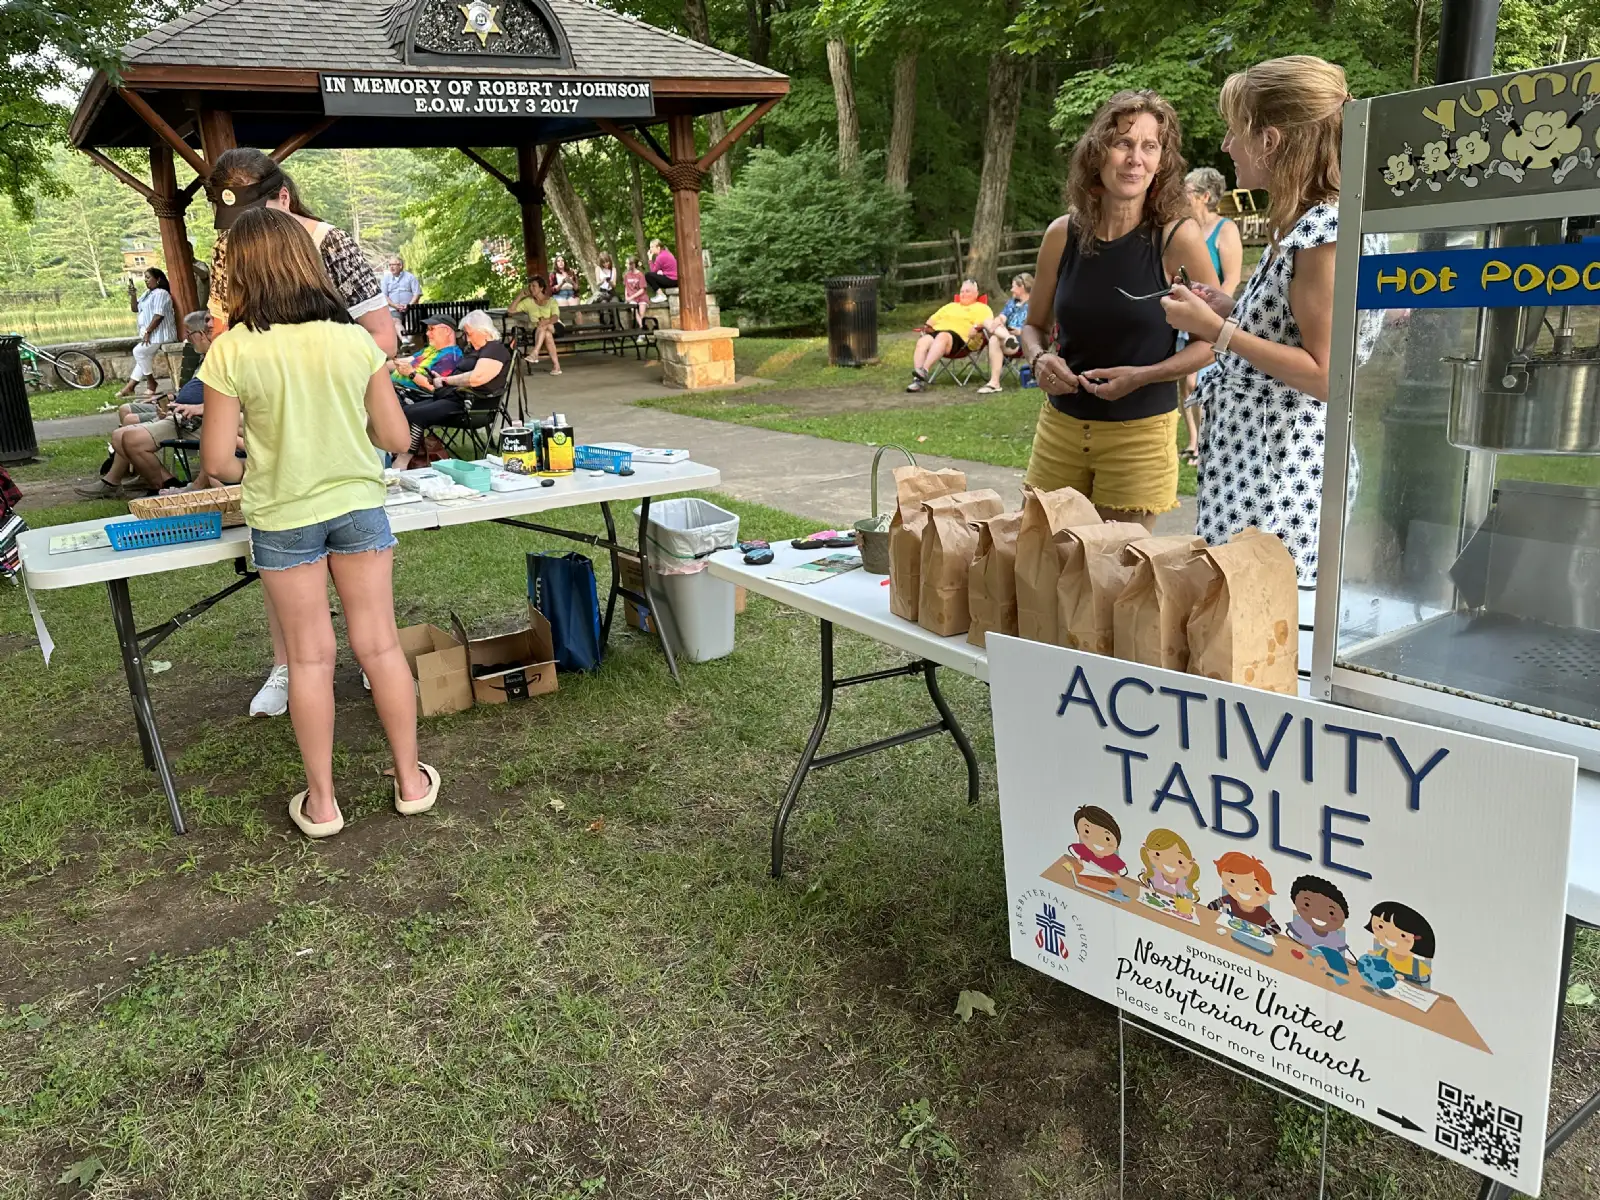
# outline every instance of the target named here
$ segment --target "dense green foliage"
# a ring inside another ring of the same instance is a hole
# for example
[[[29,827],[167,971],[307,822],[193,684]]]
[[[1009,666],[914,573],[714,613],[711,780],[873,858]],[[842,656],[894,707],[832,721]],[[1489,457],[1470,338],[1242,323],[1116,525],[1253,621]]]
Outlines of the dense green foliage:
[[[820,139],[786,154],[770,149],[753,152],[730,192],[711,203],[705,219],[705,243],[714,247],[712,281],[722,303],[733,305],[767,326],[819,324],[824,314],[823,279],[833,275],[883,272],[904,236],[908,202],[881,182],[881,165],[876,154],[865,158],[855,173],[841,176],[832,146]]]
[[[1154,87],[1174,102],[1184,121],[1187,158],[1228,169],[1215,93],[1227,74],[1262,58],[1301,50],[1345,64],[1355,95],[1372,95],[1430,81],[1434,70],[1440,0],[1177,0],[1153,10],[1146,0],[960,0],[941,7],[896,0],[704,0],[710,39],[719,47],[790,75],[792,92],[730,155],[736,185],[770,152],[814,161],[810,148],[838,136],[836,106],[823,46],[830,35],[847,42],[863,152],[884,151],[889,143],[896,58],[916,51],[916,119],[911,145],[905,236],[932,239],[971,231],[983,155],[989,56],[1001,44],[1028,58],[1006,205],[1007,226],[1036,229],[1060,212],[1064,154],[1097,105],[1119,87]],[[154,217],[130,191],[59,147],[67,110],[53,99],[70,94],[81,65],[116,70],[115,46],[192,0],[24,0],[0,6],[0,38],[13,68],[0,84],[0,211],[0,293],[59,291],[89,301],[120,287],[120,243],[125,236],[155,242]],[[431,296],[506,295],[518,282],[493,271],[486,244],[520,264],[522,232],[517,208],[501,185],[453,150],[302,151],[289,164],[312,208],[357,236],[374,260],[403,249]],[[1502,0],[1496,65],[1509,70],[1582,57],[1600,49],[1600,0]],[[620,260],[636,249],[630,199],[631,158],[620,147],[604,139],[565,149],[563,161],[601,247]],[[753,200],[745,186],[708,225],[707,244],[724,301],[752,305],[764,284],[747,270],[749,245],[721,241],[739,235],[736,215]],[[850,244],[837,226],[810,248],[806,263],[838,260],[838,269],[885,261],[877,241]],[[642,173],[645,235],[674,239],[670,196],[648,167]],[[609,0],[615,6],[653,24],[688,33],[686,0]],[[202,258],[213,236],[198,204],[191,212],[190,233]],[[570,249],[555,213],[547,209],[545,232],[551,253]],[[118,153],[125,166],[143,176],[148,165],[137,152]],[[504,171],[513,169],[509,151],[479,148]],[[780,296],[764,295],[774,316],[788,307]],[[708,186],[707,209],[719,207]]]

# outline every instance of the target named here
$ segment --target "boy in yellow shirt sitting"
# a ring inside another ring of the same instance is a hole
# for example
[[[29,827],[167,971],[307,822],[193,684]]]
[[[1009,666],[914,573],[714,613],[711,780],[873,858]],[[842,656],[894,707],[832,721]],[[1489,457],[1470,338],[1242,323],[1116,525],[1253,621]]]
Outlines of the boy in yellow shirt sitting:
[[[982,350],[988,338],[983,326],[995,317],[989,306],[980,296],[977,281],[966,278],[956,299],[940,308],[928,321],[914,351],[913,378],[906,390],[911,393],[925,390],[930,374],[940,360],[948,355],[959,344],[965,344],[974,352]]]

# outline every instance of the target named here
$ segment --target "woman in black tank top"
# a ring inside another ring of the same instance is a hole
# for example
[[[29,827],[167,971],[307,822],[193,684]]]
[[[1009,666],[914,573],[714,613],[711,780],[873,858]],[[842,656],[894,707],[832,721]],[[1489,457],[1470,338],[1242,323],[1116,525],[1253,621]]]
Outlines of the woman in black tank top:
[[[1191,279],[1212,283],[1216,276],[1199,230],[1187,212],[1178,120],[1169,103],[1151,91],[1117,93],[1100,109],[1074,150],[1067,189],[1071,213],[1051,224],[1040,251],[1034,295],[1053,297],[1053,305],[1035,304],[1021,335],[1024,353],[1049,401],[1041,410],[1026,481],[1040,491],[1072,486],[1090,498],[1106,519],[1140,521],[1151,527],[1157,514],[1176,507],[1178,380],[1211,361],[1210,344],[1194,342],[1180,351],[1158,299],[1152,298],[1184,267]]]

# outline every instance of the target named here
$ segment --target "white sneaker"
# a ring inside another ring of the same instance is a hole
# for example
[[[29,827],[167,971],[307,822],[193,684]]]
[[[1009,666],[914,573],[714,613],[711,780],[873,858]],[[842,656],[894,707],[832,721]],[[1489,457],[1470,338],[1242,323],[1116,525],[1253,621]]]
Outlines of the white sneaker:
[[[652,303],[665,303],[668,301],[664,291],[658,290],[652,298]]]
[[[288,709],[288,665],[275,665],[267,679],[250,704],[249,713],[252,717],[274,717],[284,715]]]

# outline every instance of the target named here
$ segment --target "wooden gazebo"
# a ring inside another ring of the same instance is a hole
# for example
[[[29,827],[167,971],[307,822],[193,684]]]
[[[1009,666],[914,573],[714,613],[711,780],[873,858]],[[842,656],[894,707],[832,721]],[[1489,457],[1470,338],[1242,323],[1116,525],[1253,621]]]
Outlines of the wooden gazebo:
[[[126,47],[119,81],[97,72],[81,98],[69,129],[70,142],[148,200],[158,219],[168,270],[180,312],[197,308],[185,214],[218,155],[239,143],[268,149],[279,162],[301,148],[456,147],[501,180],[520,203],[527,271],[544,272],[543,182],[560,143],[611,135],[663,176],[673,192],[681,327],[662,334],[667,381],[694,388],[732,380],[731,330],[708,328],[698,194],[708,168],[788,92],[789,80],[780,73],[584,0],[348,0],[338,5],[305,0],[210,0]],[[693,127],[696,116],[749,107],[719,143],[698,154]],[[101,152],[110,147],[148,146],[152,179],[148,185]],[[514,178],[494,170],[473,148],[514,146],[518,168]],[[200,177],[183,189],[176,186],[175,155]],[[665,147],[651,129],[666,124]]]

